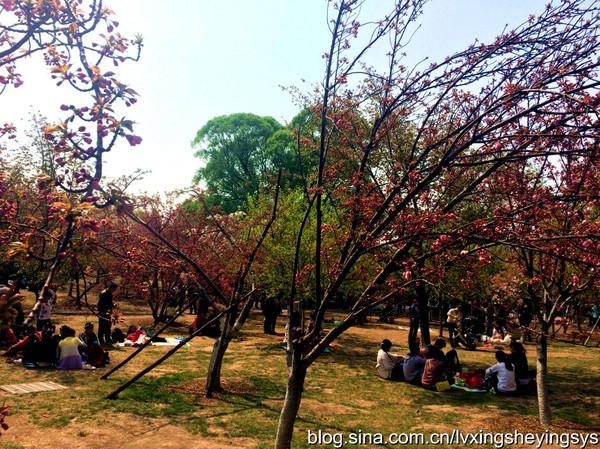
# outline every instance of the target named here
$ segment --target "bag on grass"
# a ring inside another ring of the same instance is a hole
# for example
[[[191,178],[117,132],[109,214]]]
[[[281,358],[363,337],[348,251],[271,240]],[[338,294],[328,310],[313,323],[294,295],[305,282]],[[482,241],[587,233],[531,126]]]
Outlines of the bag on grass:
[[[472,389],[477,389],[481,390],[485,389],[484,380],[483,376],[475,370],[471,370],[469,371],[464,371],[459,374],[459,378],[463,380],[465,387]]]
[[[449,391],[451,388],[450,383],[447,381],[442,381],[435,384],[436,390],[436,391],[441,392]]]

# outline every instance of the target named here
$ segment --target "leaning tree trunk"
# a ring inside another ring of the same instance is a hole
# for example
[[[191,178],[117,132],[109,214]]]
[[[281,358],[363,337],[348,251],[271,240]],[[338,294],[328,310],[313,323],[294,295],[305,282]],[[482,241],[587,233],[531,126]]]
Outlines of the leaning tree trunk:
[[[547,371],[548,367],[547,362],[547,349],[548,343],[547,336],[549,328],[548,323],[543,323],[541,327],[541,332],[538,338],[537,345],[537,371],[536,375],[539,418],[541,425],[548,426],[551,422],[551,414],[548,395],[547,380]]]
[[[223,330],[221,334],[214,343],[208,370],[206,385],[206,397],[211,398],[214,392],[219,392],[223,390],[221,383],[221,374],[224,356],[226,352],[231,339],[227,320]]]
[[[36,302],[32,310],[29,314],[26,320],[26,324],[34,324],[36,319],[35,315],[41,304],[43,296],[46,290],[50,288],[54,281],[54,279],[59,270],[62,260],[74,233],[75,226],[73,217],[70,214],[67,218],[67,227],[64,236],[57,247],[56,254],[50,268],[43,286],[37,294]]]
[[[206,388],[206,397],[211,397],[214,392],[222,391],[221,379],[221,375],[223,360],[229,344],[233,338],[239,331],[248,317],[252,306],[252,301],[249,297],[236,320],[238,307],[232,307],[229,312],[225,315],[225,324],[220,336],[215,342],[212,353],[208,369]]]
[[[291,355],[292,361],[288,369],[288,380],[286,390],[286,395],[279,419],[275,444],[275,449],[290,449],[292,440],[295,422],[300,407],[306,374],[307,368],[301,363],[301,351],[296,347]]]

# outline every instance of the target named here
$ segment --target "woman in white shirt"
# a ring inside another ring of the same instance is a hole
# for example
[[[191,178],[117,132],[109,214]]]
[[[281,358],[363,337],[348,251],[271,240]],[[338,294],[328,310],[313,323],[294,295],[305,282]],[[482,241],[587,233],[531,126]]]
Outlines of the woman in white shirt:
[[[394,355],[389,353],[392,346],[391,340],[384,339],[381,344],[381,349],[378,351],[376,369],[381,378],[391,380],[404,380],[403,369],[403,357]]]
[[[491,386],[498,394],[509,395],[514,394],[517,390],[514,367],[510,361],[506,353],[502,351],[496,351],[496,360],[499,362],[486,370],[486,383],[491,384]]]

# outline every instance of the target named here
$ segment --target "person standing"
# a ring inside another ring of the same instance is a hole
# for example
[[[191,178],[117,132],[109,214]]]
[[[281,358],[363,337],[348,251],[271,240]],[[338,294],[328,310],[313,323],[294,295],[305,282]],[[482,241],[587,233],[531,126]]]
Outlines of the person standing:
[[[523,333],[523,340],[527,341],[531,341],[532,339],[530,328],[531,323],[533,319],[533,313],[532,308],[529,302],[525,300],[520,300],[517,309],[517,318],[522,329]]]
[[[53,306],[56,301],[56,295],[54,291],[49,287],[45,287],[43,291],[41,300],[34,308],[34,312],[36,315],[36,322],[37,330],[40,331],[51,325],[51,320],[52,310]]]
[[[420,313],[416,298],[414,299],[409,307],[408,311],[410,322],[410,326],[408,338],[409,346],[411,342],[416,341],[420,323]]]
[[[277,298],[271,296],[267,296],[264,302],[263,306],[262,311],[264,315],[264,333],[271,335],[276,335],[275,329],[277,317],[278,317],[281,311],[280,299],[282,295],[280,293]]]
[[[590,328],[594,328],[593,327],[599,319],[600,317],[600,303],[597,303],[592,306],[588,314],[588,323]]]
[[[462,321],[462,313],[459,305],[454,304],[452,308],[448,310],[447,314],[447,318],[446,322],[449,334],[449,339],[452,347],[456,347],[456,341],[457,331],[459,326]]]
[[[112,319],[111,314],[115,306],[113,300],[113,294],[119,286],[115,283],[111,283],[108,288],[105,289],[100,293],[97,308],[99,320],[98,331],[98,339],[101,345],[110,344],[112,343],[111,336],[111,329]]]

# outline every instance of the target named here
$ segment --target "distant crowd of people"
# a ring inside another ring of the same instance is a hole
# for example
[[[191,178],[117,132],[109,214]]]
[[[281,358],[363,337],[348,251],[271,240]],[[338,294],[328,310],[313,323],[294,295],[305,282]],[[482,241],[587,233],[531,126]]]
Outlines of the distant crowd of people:
[[[530,391],[536,374],[529,370],[525,347],[520,342],[514,341],[510,343],[511,353],[507,354],[501,350],[496,352],[496,363],[485,370],[463,371],[456,349],[451,349],[445,352],[446,340],[439,338],[431,345],[421,348],[415,339],[409,343],[409,353],[405,356],[396,355],[391,353],[392,341],[384,339],[378,352],[376,368],[378,374],[381,378],[396,381],[404,381],[414,385],[418,385],[428,390],[441,391],[449,389],[451,385],[458,382],[475,390],[493,390],[500,395],[513,395]]]
[[[45,287],[28,320],[25,316],[21,302],[20,286],[18,282],[9,282],[8,286],[0,286],[0,299],[11,303],[10,318],[11,325],[0,326],[0,348],[7,348],[2,355],[8,361],[20,364],[28,368],[91,369],[103,366],[110,361],[108,349],[115,343],[122,343],[132,345],[140,344],[151,338],[155,341],[165,341],[159,337],[152,337],[151,333],[139,326],[131,325],[124,333],[120,328],[114,327],[118,308],[112,296],[119,286],[115,283],[111,283],[100,293],[97,304],[98,334],[96,334],[93,322],[87,322],[78,337],[74,328],[65,325],[61,326],[58,333],[52,319],[53,308],[56,303],[55,288]]]
[[[534,318],[532,305],[528,302],[521,299],[516,305],[513,313],[509,313],[505,306],[490,300],[487,305],[483,307],[477,299],[470,303],[463,303],[456,301],[452,303],[446,313],[445,326],[448,330],[450,343],[452,347],[462,346],[468,349],[474,349],[479,342],[489,342],[493,344],[508,344],[511,339],[509,329],[518,328],[524,340],[531,341],[531,331],[530,326]],[[409,342],[417,338],[422,319],[417,300],[414,299],[407,310],[410,322],[409,335]]]

